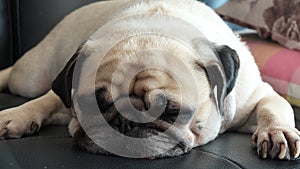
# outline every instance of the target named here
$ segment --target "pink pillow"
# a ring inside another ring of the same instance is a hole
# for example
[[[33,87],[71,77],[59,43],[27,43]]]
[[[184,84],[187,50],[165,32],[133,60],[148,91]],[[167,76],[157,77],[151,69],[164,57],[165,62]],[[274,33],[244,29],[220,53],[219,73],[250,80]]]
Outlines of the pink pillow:
[[[255,34],[248,34],[246,35],[242,35],[242,39],[247,43],[259,67],[262,77],[264,81],[269,83],[274,89],[276,91],[285,98],[293,105],[300,106],[300,51],[288,49],[276,43],[269,40],[264,40],[260,38]]]

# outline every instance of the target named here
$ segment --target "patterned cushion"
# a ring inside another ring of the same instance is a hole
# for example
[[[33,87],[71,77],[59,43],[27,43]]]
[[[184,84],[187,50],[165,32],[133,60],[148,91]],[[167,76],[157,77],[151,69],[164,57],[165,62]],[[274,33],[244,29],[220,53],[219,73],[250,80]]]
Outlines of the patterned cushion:
[[[231,0],[223,6],[216,10],[218,14],[219,13],[223,18],[227,20],[247,27],[256,29],[261,37],[268,38],[269,37],[287,47],[291,49],[296,49],[300,50],[300,1],[298,0]]]
[[[269,40],[264,40],[260,38],[255,34],[249,34],[245,35],[242,35],[242,39],[247,43],[252,53],[253,54],[261,72],[262,77],[264,81],[272,85],[275,91],[276,91],[289,101],[293,105],[300,106],[300,51],[288,49],[276,43]]]

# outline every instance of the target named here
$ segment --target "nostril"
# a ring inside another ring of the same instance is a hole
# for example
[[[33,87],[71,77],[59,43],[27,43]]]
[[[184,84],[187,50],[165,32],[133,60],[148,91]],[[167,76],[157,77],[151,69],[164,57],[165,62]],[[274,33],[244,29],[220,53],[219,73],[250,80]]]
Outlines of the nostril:
[[[161,119],[170,123],[174,123],[177,119],[178,118],[178,114],[169,114],[167,115],[163,115],[161,118]]]
[[[176,123],[183,125],[188,123],[192,118],[194,113],[194,110],[190,108],[188,108],[184,106],[179,107],[175,106],[171,103],[169,103],[165,111],[159,118],[160,119],[168,122],[173,124],[176,120]]]
[[[110,124],[112,128],[121,133],[126,135],[126,133],[130,132],[136,125],[133,124],[135,123],[127,119],[121,115],[117,115],[109,124]]]
[[[145,101],[145,106],[147,110],[151,109],[152,107],[159,108],[165,108],[168,102],[167,96],[161,91],[162,90],[157,89],[155,90],[154,90],[146,94],[144,99]]]
[[[175,108],[169,109],[167,108],[163,114],[159,117],[159,119],[166,121],[170,123],[173,123],[177,120],[180,110],[179,108]]]
[[[131,105],[138,111],[145,111],[145,105],[143,101],[140,97],[133,95],[131,95],[130,98]]]
[[[166,107],[166,106],[168,102],[168,101],[165,95],[161,93],[159,94],[155,97],[153,102],[155,106],[160,107]]]

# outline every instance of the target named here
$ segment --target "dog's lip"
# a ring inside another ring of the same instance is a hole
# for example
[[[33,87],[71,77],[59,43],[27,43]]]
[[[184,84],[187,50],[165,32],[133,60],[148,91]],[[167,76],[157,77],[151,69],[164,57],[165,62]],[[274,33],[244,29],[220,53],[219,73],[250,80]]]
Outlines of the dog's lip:
[[[174,139],[178,143],[173,146],[175,147],[162,153],[154,156],[150,156],[142,159],[152,160],[155,159],[161,159],[175,157],[188,153],[193,147],[193,142],[186,137],[182,130],[172,123],[161,119],[157,119],[152,122],[146,124],[140,123],[137,127],[152,129],[158,133],[162,133],[168,130],[167,134],[170,139]],[[80,116],[81,120],[78,121],[84,122],[85,126],[84,129],[81,127],[75,132],[74,137],[74,143],[83,149],[89,152],[103,155],[116,156],[116,155],[109,152],[100,147],[95,142],[91,140],[89,135],[83,130],[85,129],[103,127],[107,126],[110,120],[116,118],[116,116],[120,115],[118,111],[110,111],[102,113],[104,118],[105,122],[101,120],[99,122],[99,118],[95,118],[94,115],[99,115],[93,113],[84,115],[86,116]],[[115,106],[111,106],[107,109],[113,108]],[[82,112],[79,114],[84,114]],[[100,130],[95,130],[98,131]],[[93,133],[96,134],[98,133]]]
[[[177,127],[174,124],[164,120],[158,119],[155,120],[149,123],[138,123],[140,124],[136,127],[144,128],[153,129],[157,131],[162,133],[167,131],[167,134],[173,138],[175,140],[181,141],[185,145],[191,145],[190,141],[185,137],[185,133],[184,133]],[[118,113],[114,116],[114,117],[118,115]]]
[[[184,135],[179,128],[172,124],[168,122],[161,120],[158,119],[149,124],[155,129],[166,131],[167,129],[172,135],[176,136],[175,139],[180,140],[182,139],[178,137],[180,136],[184,136]]]
[[[184,137],[182,136],[186,135],[173,123],[169,122],[165,120],[159,119],[157,119],[153,121],[148,123],[139,123],[138,127],[142,127],[149,128],[153,129],[159,132],[169,131],[167,132],[169,133],[167,134],[172,135],[173,139],[180,140],[181,140],[187,145],[191,145],[190,141]],[[88,115],[82,120],[84,121],[89,121],[84,124],[87,124],[87,128],[92,127],[93,127],[93,124],[98,127],[105,126],[111,121],[118,116],[122,116],[116,109],[113,103],[112,105],[111,103],[110,107],[107,107],[106,110],[102,113],[103,117],[106,121],[107,122],[97,120],[97,118],[93,118],[92,116],[88,117]],[[111,109],[115,109],[116,110],[111,110]]]
[[[142,127],[150,129],[153,129],[159,132],[163,132],[168,131],[167,133],[170,135],[172,135],[173,139],[179,140],[183,140],[188,146],[190,144],[188,139],[185,139],[187,138],[182,136],[186,135],[177,127],[171,123],[163,120],[157,119],[152,122],[143,124],[144,123],[141,123],[137,126],[142,128]],[[107,124],[106,122],[102,122],[102,124],[101,124],[98,123],[94,125],[98,127],[104,126],[107,126]],[[119,114],[117,113],[113,115],[110,115],[110,119],[112,117],[115,117]],[[92,127],[93,127],[92,123],[89,123],[89,127],[88,125],[87,128]],[[109,122],[108,120],[107,122]]]
[[[186,134],[182,132],[179,128],[172,124],[162,120],[160,120],[159,119],[154,121],[151,123],[155,126],[154,127],[165,130],[168,130],[171,135],[182,144],[179,145],[185,147],[183,148],[188,148],[192,147],[192,141],[189,140],[188,137],[185,137]]]
[[[159,133],[163,133],[167,131],[165,134],[172,139],[179,143],[173,147],[180,150],[181,154],[173,155],[172,154],[172,150],[166,152],[166,154],[161,154],[154,157],[148,157],[147,159],[159,158],[163,158],[177,156],[188,152],[192,147],[192,141],[189,140],[188,137],[185,137],[185,133],[182,132],[180,128],[177,127],[172,123],[162,119],[157,119],[153,121],[148,123],[138,123],[135,127],[147,129],[151,129],[148,132],[155,131]],[[101,113],[105,121],[99,120],[99,118],[95,118],[94,115],[98,115],[93,113],[89,114],[84,114],[87,116],[81,116],[86,123],[85,129],[104,126],[102,127],[105,127],[109,123],[115,118],[119,118],[116,116],[123,116],[117,110],[114,105],[114,103],[108,105]],[[108,152],[104,153],[100,153],[103,151],[99,151],[100,154],[107,154]],[[80,139],[81,138],[77,138],[77,143]],[[144,131],[147,132],[147,130]],[[84,148],[87,149],[89,148]]]
[[[179,156],[188,153],[192,148],[191,142],[185,137],[179,136],[174,133],[179,133],[179,129],[176,129],[172,128],[171,136],[175,139],[180,139],[176,145],[174,145],[174,149],[180,149],[181,153],[175,152],[177,151],[172,151],[173,148],[169,150],[168,150],[164,153],[153,156],[145,157],[141,159],[144,159],[150,160],[159,159],[170,158]],[[90,152],[103,155],[115,156],[115,154],[111,153],[100,147],[93,141],[92,141],[83,129],[81,126],[78,131],[76,133],[74,138],[75,144],[76,144],[80,147]],[[155,122],[153,126],[151,128],[158,130],[155,126],[155,124],[160,123],[164,123],[163,127],[167,127],[171,124],[167,124],[164,122]],[[78,133],[83,133],[83,135],[79,136]],[[96,146],[97,148],[94,147]]]

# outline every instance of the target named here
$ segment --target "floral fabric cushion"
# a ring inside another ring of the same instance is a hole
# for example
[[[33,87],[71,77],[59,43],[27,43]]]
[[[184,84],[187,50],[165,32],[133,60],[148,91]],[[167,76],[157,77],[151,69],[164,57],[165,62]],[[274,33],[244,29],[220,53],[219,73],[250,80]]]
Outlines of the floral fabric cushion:
[[[300,0],[231,0],[223,6],[216,10],[223,18],[227,20],[247,27],[256,29],[261,37],[265,38],[270,37],[274,40],[287,47],[291,49],[295,49],[300,50]]]

